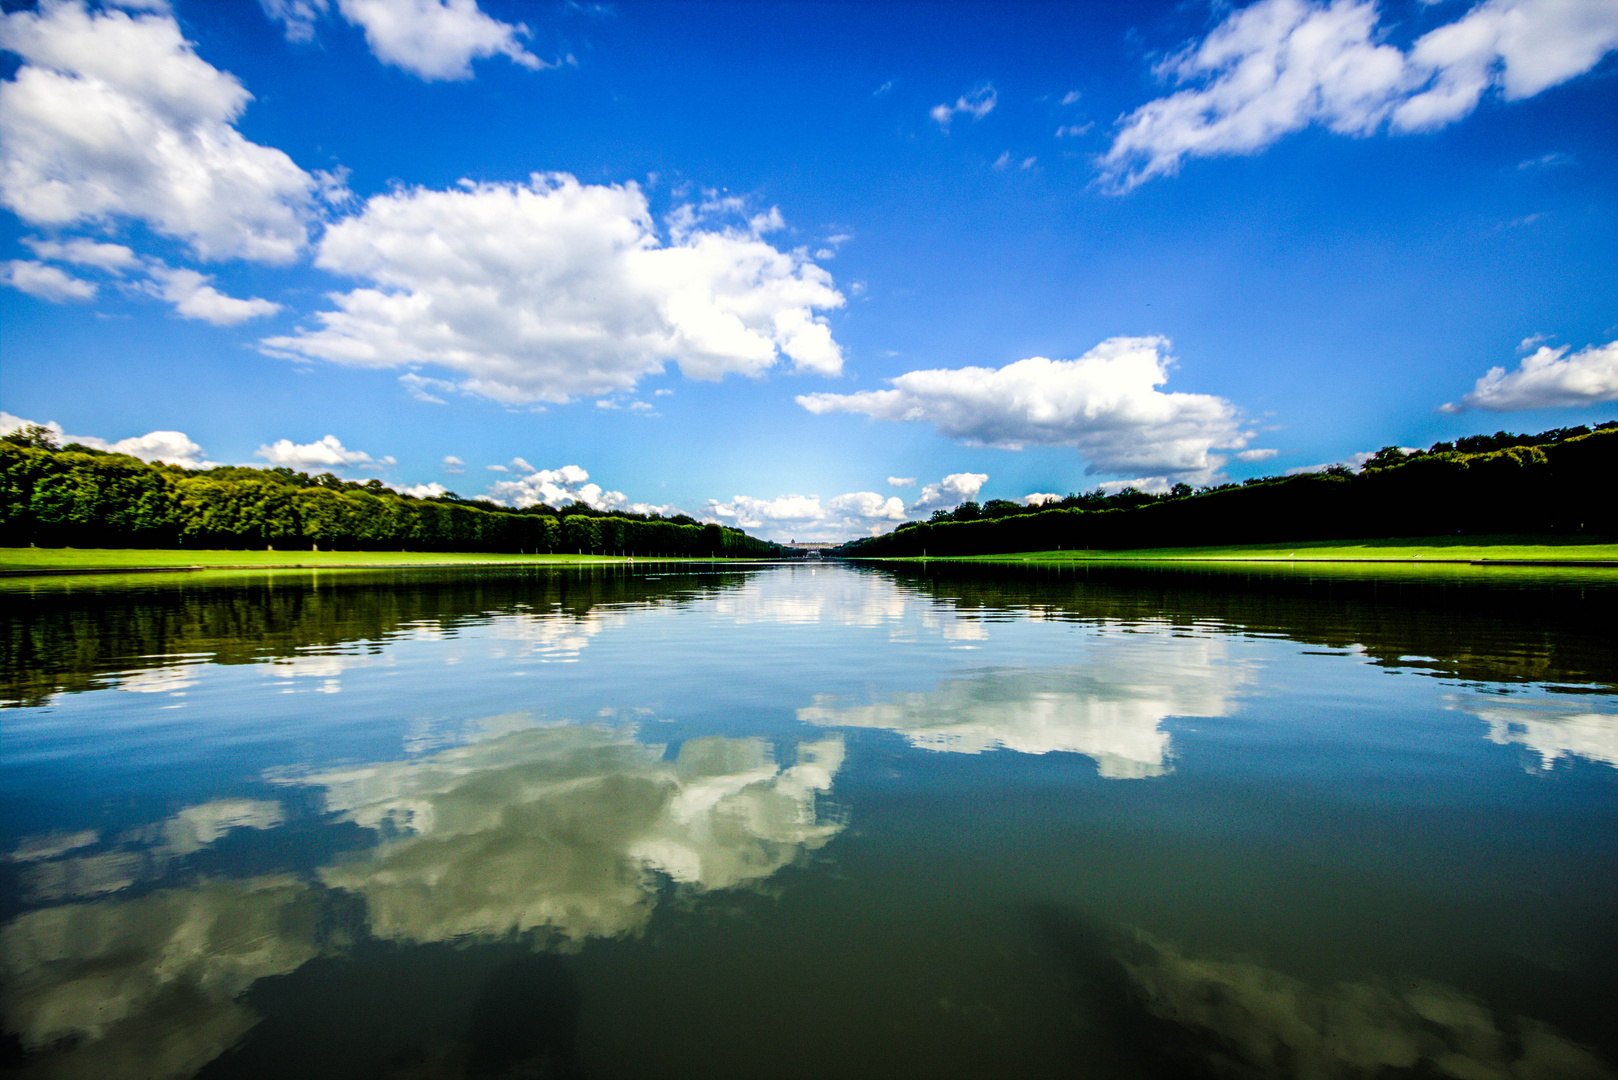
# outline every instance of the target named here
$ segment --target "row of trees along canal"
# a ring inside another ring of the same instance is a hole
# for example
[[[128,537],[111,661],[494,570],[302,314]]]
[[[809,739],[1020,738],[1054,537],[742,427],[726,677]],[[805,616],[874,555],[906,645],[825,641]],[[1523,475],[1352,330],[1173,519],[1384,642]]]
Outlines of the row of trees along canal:
[[[685,517],[602,512],[575,503],[559,509],[542,504],[517,511],[452,495],[424,499],[397,493],[375,480],[362,484],[323,474],[315,477],[288,469],[228,466],[195,471],[70,444],[58,448],[45,429],[31,427],[0,437],[0,546],[265,548],[502,552],[621,553],[640,555],[766,557],[781,554],[781,547],[741,532]]]
[[[1618,420],[1596,426],[1558,429],[1533,435],[1477,435],[1409,453],[1386,446],[1355,472],[1344,465],[1301,475],[1258,478],[1197,489],[1181,483],[1159,496],[1127,487],[1113,495],[1098,491],[1031,508],[1002,500],[935,513],[931,521],[906,524],[886,535],[852,541],[836,552],[845,557],[947,556],[1069,549],[1130,549],[1389,537],[1515,533],[1597,538],[1618,533]]]

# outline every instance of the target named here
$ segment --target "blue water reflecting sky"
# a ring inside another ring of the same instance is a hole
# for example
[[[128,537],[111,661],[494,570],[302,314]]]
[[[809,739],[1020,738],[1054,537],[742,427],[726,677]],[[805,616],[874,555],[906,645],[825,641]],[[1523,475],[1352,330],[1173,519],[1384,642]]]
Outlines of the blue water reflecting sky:
[[[1102,1075],[1175,1075],[1213,1039],[1262,1075],[1294,1075],[1302,1053],[1329,1076],[1418,1061],[1460,1077],[1461,1062],[1523,1076],[1602,1075],[1613,1048],[1592,1011],[1611,996],[1618,852],[1618,694],[1589,673],[1573,601],[1549,595],[1536,640],[1453,610],[1454,594],[1254,591],[1236,620],[1223,585],[1039,578],[982,585],[801,564],[736,574],[601,581],[518,577],[474,598],[437,592],[432,577],[355,578],[338,590],[286,578],[268,595],[196,584],[182,605],[156,588],[119,616],[165,607],[216,627],[250,598],[281,620],[255,638],[183,629],[151,637],[165,648],[84,661],[84,651],[38,656],[57,689],[0,713],[6,843],[3,1011],[30,1068],[117,1076],[158,1054],[176,1075],[256,1075],[269,1035],[292,1023],[313,1046],[342,1013],[294,1022],[295,1006],[339,978],[380,978],[383,962],[422,966],[444,945],[474,967],[499,950],[554,958],[584,988],[575,1050],[601,1074],[753,1072],[781,1022],[761,1023],[718,1058],[699,1050],[717,1036],[672,1003],[645,1001],[646,982],[681,966],[708,1006],[773,997],[867,1052],[825,1055],[823,1074],[870,1075],[925,1033],[942,1062],[999,1074],[1061,1072],[1083,1057]],[[1113,987],[1134,1016],[1186,1036],[1177,1061],[1132,1058],[1114,1006],[1061,988]],[[449,1005],[427,1056],[453,1076],[469,1054]],[[632,1012],[663,1036],[663,1058],[628,1053],[612,1035]],[[1321,1044],[1323,1017],[1350,1018],[1368,1042],[1350,1053]],[[38,606],[39,640],[80,617],[83,595]],[[784,989],[811,967],[840,989]],[[871,1009],[892,1018],[893,1030],[852,1032]],[[870,970],[879,960],[916,975],[902,987]],[[1281,1057],[1288,1030],[1315,1032]]]

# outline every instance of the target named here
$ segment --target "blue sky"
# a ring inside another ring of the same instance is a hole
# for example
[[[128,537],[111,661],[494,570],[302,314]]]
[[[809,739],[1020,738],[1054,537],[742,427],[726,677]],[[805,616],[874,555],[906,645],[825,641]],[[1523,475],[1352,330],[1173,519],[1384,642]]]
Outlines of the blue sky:
[[[1052,4],[503,4],[490,0],[267,0],[263,3],[6,4],[0,73],[0,420],[50,422],[79,440],[179,462],[282,463],[416,490],[682,511],[775,538],[847,539],[969,498],[1017,498],[1115,485],[1201,484],[1343,462],[1390,442],[1413,447],[1475,431],[1533,430],[1618,416],[1618,5],[1605,0]]]

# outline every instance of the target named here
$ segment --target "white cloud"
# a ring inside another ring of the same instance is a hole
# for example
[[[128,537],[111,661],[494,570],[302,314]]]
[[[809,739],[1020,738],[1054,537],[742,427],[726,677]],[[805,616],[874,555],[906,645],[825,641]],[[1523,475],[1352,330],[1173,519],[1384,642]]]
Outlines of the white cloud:
[[[169,430],[157,431],[112,442],[95,436],[66,434],[60,424],[54,421],[48,421],[37,425],[47,428],[60,444],[75,443],[95,449],[124,454],[148,461],[158,461],[190,468],[210,468],[218,463],[206,460],[202,447],[181,432]],[[0,435],[36,423],[0,410]]]
[[[249,142],[232,126],[252,97],[238,80],[198,58],[171,15],[86,10],[81,4],[60,0],[0,17],[0,46],[21,56],[23,64],[13,79],[0,83],[0,202],[31,224],[57,226],[122,217],[141,220],[157,232],[186,242],[203,258],[238,257],[270,262],[290,262],[305,245],[317,181],[279,150]]]
[[[1397,106],[1391,122],[1396,130],[1431,130],[1470,114],[1484,93],[1498,87],[1504,100],[1522,100],[1589,71],[1608,52],[1618,47],[1618,7],[1607,0],[1486,0],[1454,23],[1435,29],[1417,41],[1408,58],[1421,90]]]
[[[903,501],[897,497],[887,497],[871,492],[857,492],[838,496],[831,499],[828,504],[829,510],[872,521],[881,520],[898,522],[905,520],[905,507]]]
[[[1618,400],[1618,340],[1602,345],[1591,345],[1569,356],[1569,347],[1540,346],[1533,354],[1522,359],[1517,369],[1508,373],[1504,367],[1492,367],[1458,403],[1445,403],[1439,411],[1455,413],[1471,408],[1500,412],[1562,407],[1574,407]]]
[[[933,423],[942,435],[978,444],[1018,450],[1025,444],[1073,446],[1087,457],[1092,474],[1158,474],[1188,478],[1211,477],[1226,461],[1214,448],[1243,449],[1250,438],[1233,403],[1213,395],[1160,392],[1171,364],[1168,339],[1160,337],[1117,337],[1108,339],[1075,360],[1025,359],[998,369],[977,367],[912,371],[890,380],[894,389],[844,394],[821,393],[798,396],[798,403],[813,413],[853,412],[884,420]]]
[[[378,59],[427,80],[462,80],[472,78],[471,60],[501,55],[533,71],[549,66],[525,50],[517,41],[530,33],[524,24],[509,24],[493,19],[480,10],[475,0],[337,0],[343,18],[362,28],[369,46]],[[287,21],[290,36],[293,21]]]
[[[836,496],[823,503],[819,495],[787,495],[768,500],[739,495],[724,503],[711,499],[702,510],[702,519],[749,531],[766,539],[780,542],[795,540],[812,542],[841,541],[860,535],[876,535],[905,520],[905,506],[899,498],[871,492],[855,492]]]
[[[924,486],[910,509],[914,512],[957,506],[966,501],[974,499],[988,479],[988,474],[968,473],[958,473],[945,476],[939,483]]]
[[[1054,493],[1042,493],[1034,492],[1022,497],[1020,501],[1029,506],[1040,506],[1048,503],[1061,501],[1062,495]]]
[[[316,22],[330,11],[329,0],[258,0],[266,16],[272,21],[283,23],[286,40],[294,42],[306,42],[314,39]]]
[[[844,304],[829,275],[800,254],[776,250],[759,233],[778,224],[779,215],[756,215],[745,227],[699,228],[706,206],[671,216],[671,243],[659,242],[643,192],[635,185],[586,185],[565,174],[535,175],[529,185],[464,183],[455,190],[410,189],[372,197],[361,212],[332,226],[320,243],[318,266],[372,282],[375,286],[332,295],[338,310],[319,313],[320,328],[264,340],[267,353],[374,367],[436,365],[461,374],[460,389],[506,403],[565,402],[577,396],[627,391],[672,360],[691,378],[716,380],[727,374],[763,375],[786,357],[797,372],[840,374],[843,355],[818,311]]]
[[[1339,134],[1366,136],[1386,125],[1398,133],[1438,128],[1470,113],[1487,90],[1498,87],[1506,100],[1522,99],[1588,71],[1618,43],[1618,6],[1607,0],[1486,0],[1456,21],[1425,34],[1407,53],[1380,41],[1379,11],[1371,0],[1262,0],[1232,13],[1204,39],[1165,61],[1158,71],[1187,87],[1143,105],[1123,118],[1112,146],[1099,162],[1104,183],[1114,191],[1127,191],[1151,177],[1175,173],[1185,158],[1257,153],[1287,134],[1317,123]]]
[[[223,294],[208,284],[209,277],[193,270],[155,266],[151,269],[152,281],[148,287],[152,293],[173,304],[178,313],[188,319],[204,321],[216,326],[236,325],[247,320],[271,315],[281,310],[282,305],[260,298],[240,299]]]
[[[1517,165],[1517,170],[1526,170],[1555,167],[1571,164],[1573,159],[1570,155],[1560,152],[1551,152],[1536,158],[1524,160]]]
[[[449,381],[425,377],[411,372],[400,376],[399,381],[413,398],[427,403],[446,404],[445,400],[430,391],[453,392],[457,389],[455,384]]]
[[[445,486],[436,482],[427,483],[395,488],[399,493],[422,499],[431,498],[444,495],[449,491]]]
[[[69,275],[58,268],[38,261],[12,260],[4,265],[3,276],[5,283],[27,294],[56,303],[89,300],[96,295],[97,287],[94,283]]]
[[[442,468],[445,473],[454,474],[459,474],[464,472],[464,461],[458,457],[451,455],[447,455],[442,460]]]
[[[974,120],[980,119],[993,110],[997,102],[997,94],[992,85],[986,83],[967,94],[961,95],[954,104],[940,104],[931,109],[929,115],[947,133],[955,116],[961,114],[969,115]]]
[[[314,467],[344,468],[356,465],[385,465],[395,463],[391,457],[376,459],[363,451],[349,450],[334,436],[329,434],[319,440],[308,444],[295,444],[288,439],[283,438],[270,445],[261,445],[254,454],[273,465],[299,469]]]
[[[1277,456],[1278,450],[1271,448],[1257,448],[1241,451],[1235,454],[1236,459],[1245,462],[1256,462],[1269,460]]]
[[[191,468],[206,468],[216,463],[205,461],[202,448],[181,431],[153,431],[144,435],[120,440],[104,447],[113,452],[125,454],[149,461],[159,461]]]
[[[901,477],[889,476],[887,479],[887,485],[894,487],[901,487],[914,486],[917,481],[915,477]]]
[[[537,469],[519,456],[509,466],[488,466],[492,471],[505,472],[517,471],[526,474],[517,479],[498,481],[488,488],[487,501],[520,509],[541,504],[560,508],[573,502],[598,510],[671,516],[682,512],[675,506],[631,502],[623,492],[605,489],[590,481],[589,472],[576,465],[566,465],[556,469]]]
[[[1060,100],[1060,104],[1064,106],[1070,105],[1079,101],[1082,95],[1080,91],[1074,90],[1066,93]]]
[[[98,242],[85,238],[73,238],[66,241],[45,240],[37,237],[24,237],[23,242],[41,259],[92,267],[113,273],[136,268],[139,264],[134,252],[128,246]]]

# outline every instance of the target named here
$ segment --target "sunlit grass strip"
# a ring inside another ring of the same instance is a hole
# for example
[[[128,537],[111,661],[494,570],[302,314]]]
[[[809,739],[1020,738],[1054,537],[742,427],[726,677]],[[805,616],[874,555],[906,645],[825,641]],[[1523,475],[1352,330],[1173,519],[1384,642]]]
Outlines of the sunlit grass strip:
[[[406,566],[589,564],[627,562],[623,557],[603,555],[411,552],[383,551],[274,551],[250,550],[15,548],[0,548],[0,571],[105,570],[206,567],[315,568]],[[661,556],[636,555],[636,562],[657,562]],[[667,556],[670,561],[699,561],[685,556]]]
[[[1618,567],[1618,543],[1572,540],[1563,541],[1531,536],[1468,536],[1399,538],[1347,541],[1308,541],[1282,545],[1277,544],[1111,550],[1095,549],[1041,551],[946,557],[953,562],[991,562],[1024,561],[1053,562],[1141,560],[1156,561],[1239,560],[1296,562],[1356,560],[1397,562],[1435,560],[1454,561],[1612,562]],[[888,561],[917,561],[918,556]]]

